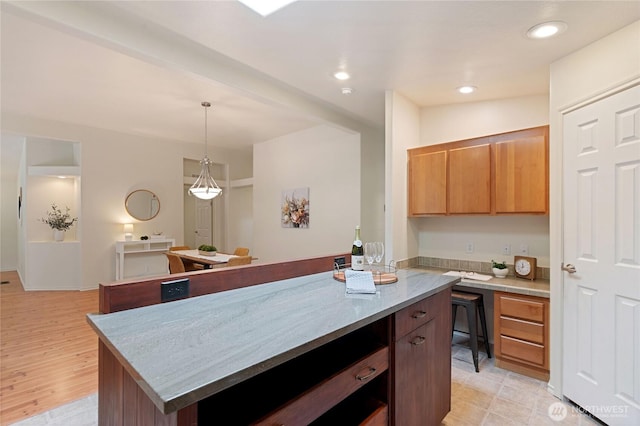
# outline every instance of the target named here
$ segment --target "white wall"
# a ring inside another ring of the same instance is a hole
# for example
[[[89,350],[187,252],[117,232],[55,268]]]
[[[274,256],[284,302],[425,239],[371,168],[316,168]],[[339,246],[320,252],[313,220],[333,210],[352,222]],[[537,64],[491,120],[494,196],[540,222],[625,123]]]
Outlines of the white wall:
[[[562,169],[563,130],[562,126],[563,110],[575,106],[588,99],[605,94],[612,89],[640,80],[640,50],[638,46],[640,39],[640,20],[632,24],[552,64],[550,68],[550,136],[552,143],[550,147],[550,205],[551,265],[560,265],[564,260],[562,254]],[[559,397],[562,393],[562,299],[562,273],[559,268],[551,268],[551,275],[551,319],[551,373],[549,387]]]
[[[544,125],[548,125],[548,96],[544,95],[513,98],[422,108],[420,112],[420,139],[419,146],[424,146],[496,134]]]
[[[19,185],[18,184],[18,168],[23,149],[24,137],[2,133],[0,140],[0,271],[10,271],[18,269],[18,225],[18,216],[17,209]]]
[[[513,256],[517,254],[522,244],[527,244],[529,255],[537,258],[538,266],[549,267],[549,224],[548,216],[475,216],[471,217],[463,216],[449,216],[414,219],[419,234],[420,256],[480,261],[485,262],[492,260],[505,261],[509,264],[513,264]],[[511,255],[502,255],[502,247],[507,244],[511,247]],[[466,243],[474,243],[474,253],[466,253]]]
[[[115,241],[123,238],[123,223],[134,222],[134,238],[161,230],[165,235],[175,238],[179,245],[183,240],[183,158],[199,159],[202,154],[202,145],[165,140],[150,139],[93,128],[84,127],[26,117],[3,112],[2,119],[3,132],[31,136],[77,141],[81,144],[82,190],[81,198],[80,225],[82,232],[82,289],[95,288],[101,282],[108,282],[115,279]],[[135,221],[126,213],[124,202],[126,195],[134,189],[149,189],[158,195],[161,205],[160,212],[156,218],[146,222]],[[228,160],[241,158],[236,152],[214,148],[212,154],[216,162],[224,163]],[[43,225],[36,221],[29,226]],[[7,226],[3,217],[3,227]]]
[[[412,222],[407,220],[407,149],[419,145],[420,135],[420,112],[418,107],[405,97],[396,92],[388,91],[385,96],[386,120],[385,151],[387,156],[385,165],[386,171],[386,192],[385,196],[387,208],[385,242],[387,259],[392,259],[398,261],[417,256],[418,252],[418,235],[413,226]]]
[[[361,134],[361,158],[361,236],[364,241],[384,241],[385,235],[386,188],[385,163],[385,142],[383,129],[360,128]]]
[[[250,254],[258,257],[260,262],[294,259],[347,252],[351,248],[355,226],[360,224],[360,136],[327,126],[320,126],[254,145],[253,230],[253,243]],[[310,227],[305,229],[281,227],[281,191],[309,187]]]
[[[253,219],[253,186],[243,186],[241,187],[232,187],[230,190],[231,203],[234,207],[234,214],[230,215],[227,226],[229,238],[227,245],[227,251],[231,252],[237,247],[245,247],[250,248],[250,254],[254,254],[252,249],[253,245],[253,234],[254,230]]]

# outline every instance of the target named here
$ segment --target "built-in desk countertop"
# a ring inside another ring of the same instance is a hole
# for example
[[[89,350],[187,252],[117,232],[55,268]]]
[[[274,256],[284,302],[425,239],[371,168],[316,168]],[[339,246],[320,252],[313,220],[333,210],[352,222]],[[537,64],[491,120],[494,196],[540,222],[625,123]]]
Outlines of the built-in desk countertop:
[[[532,281],[513,277],[499,278],[492,278],[488,281],[474,280],[465,276],[458,285],[460,286],[512,293],[548,298],[550,297],[550,284],[548,280],[539,279]],[[415,269],[435,274],[443,274],[449,271],[448,269],[442,269],[430,267],[425,267],[417,266]]]
[[[171,413],[360,328],[392,314],[416,302],[456,284],[461,278],[412,270],[398,270],[398,283],[377,286],[377,294],[345,294],[345,284],[334,279],[331,271],[206,295],[202,296],[108,314],[89,314],[88,321],[112,353],[117,357],[148,396],[163,413]]]

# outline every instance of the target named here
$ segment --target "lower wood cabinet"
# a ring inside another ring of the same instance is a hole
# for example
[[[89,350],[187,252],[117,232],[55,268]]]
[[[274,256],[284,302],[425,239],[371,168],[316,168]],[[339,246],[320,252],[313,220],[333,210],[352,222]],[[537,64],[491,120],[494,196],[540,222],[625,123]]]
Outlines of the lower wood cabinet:
[[[400,426],[422,426],[439,425],[450,410],[451,404],[451,290],[448,289],[404,309],[395,314],[393,365],[393,387],[394,385],[392,412],[393,424]]]
[[[550,299],[495,291],[494,296],[494,338],[496,362],[496,366],[525,374],[543,380],[549,380],[549,300]]]

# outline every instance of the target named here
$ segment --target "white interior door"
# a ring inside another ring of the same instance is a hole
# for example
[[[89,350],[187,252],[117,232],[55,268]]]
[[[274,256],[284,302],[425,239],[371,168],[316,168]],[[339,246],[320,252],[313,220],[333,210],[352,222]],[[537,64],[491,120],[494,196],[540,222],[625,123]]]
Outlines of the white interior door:
[[[212,200],[204,200],[194,197],[196,205],[195,212],[195,246],[196,248],[203,244],[211,245],[212,243]]]
[[[563,262],[574,265],[576,272],[563,272],[563,309],[564,313],[563,348],[563,392],[565,396],[609,425],[640,425],[640,86],[636,86],[566,114],[564,118],[563,167],[564,172],[563,195]]]

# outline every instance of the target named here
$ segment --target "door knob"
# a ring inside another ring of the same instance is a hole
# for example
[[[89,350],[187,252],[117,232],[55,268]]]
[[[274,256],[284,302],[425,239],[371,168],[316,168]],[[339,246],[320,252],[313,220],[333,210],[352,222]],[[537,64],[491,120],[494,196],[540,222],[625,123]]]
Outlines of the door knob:
[[[571,274],[576,272],[576,270],[575,266],[571,264],[567,264],[566,267],[563,262],[561,265],[561,269]]]

